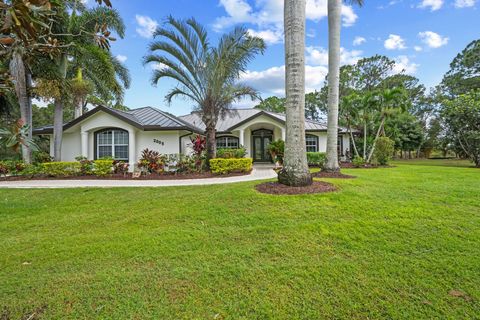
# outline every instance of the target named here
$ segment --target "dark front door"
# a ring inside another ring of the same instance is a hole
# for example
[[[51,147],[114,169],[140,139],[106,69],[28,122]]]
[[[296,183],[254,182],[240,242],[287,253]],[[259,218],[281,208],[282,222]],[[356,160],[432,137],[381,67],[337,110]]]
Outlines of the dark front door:
[[[272,161],[270,153],[268,151],[268,147],[273,138],[272,132],[267,130],[260,130],[253,132],[252,136],[253,142],[253,161],[258,162],[270,162]]]

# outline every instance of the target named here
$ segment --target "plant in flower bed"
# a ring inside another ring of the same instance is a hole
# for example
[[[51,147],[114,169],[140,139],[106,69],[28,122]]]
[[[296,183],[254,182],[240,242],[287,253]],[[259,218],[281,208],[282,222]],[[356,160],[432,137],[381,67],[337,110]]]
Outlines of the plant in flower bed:
[[[309,166],[313,166],[323,168],[324,164],[326,160],[326,154],[322,152],[307,152],[307,161]]]
[[[137,165],[139,169],[143,172],[148,173],[163,173],[164,169],[167,158],[166,156],[161,154],[158,152],[147,148],[142,151],[141,157]]]
[[[197,169],[197,171],[201,172],[204,166],[205,155],[206,143],[206,138],[203,137],[199,135],[198,135],[194,138],[190,138],[193,151],[194,151],[195,163],[195,165]],[[218,150],[217,153],[218,155]]]
[[[227,159],[221,158],[210,159],[210,168],[213,174],[227,174],[231,173],[238,172],[246,173],[251,171],[252,167],[252,158],[231,158]]]
[[[222,148],[217,150],[217,158],[231,159],[234,158],[244,158],[246,154],[246,150],[243,146],[239,148],[233,148],[235,149],[227,148]]]
[[[19,160],[7,160],[5,161],[1,161],[0,164],[0,175],[4,175],[5,176],[9,174],[12,175],[17,176],[15,175],[20,175],[22,172],[27,166],[23,161]]]
[[[113,172],[116,174],[123,174],[124,176],[128,173],[129,165],[129,164],[123,161],[115,161],[117,160],[113,161]]]
[[[88,160],[86,157],[82,156],[79,156],[74,159],[80,163],[80,174],[83,175],[89,175],[93,174],[94,164],[92,160]]]
[[[283,165],[283,159],[284,155],[285,143],[283,140],[279,139],[280,140],[273,141],[269,144],[268,148],[268,152],[270,153],[272,159],[279,165]]]

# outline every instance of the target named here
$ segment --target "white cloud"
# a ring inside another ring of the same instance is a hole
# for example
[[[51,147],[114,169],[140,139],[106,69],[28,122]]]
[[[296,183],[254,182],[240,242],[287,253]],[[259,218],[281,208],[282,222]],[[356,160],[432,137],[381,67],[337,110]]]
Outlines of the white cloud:
[[[151,38],[153,34],[158,26],[158,22],[147,16],[137,15],[135,16],[138,26],[136,29],[137,33],[141,36],[145,38]]]
[[[220,31],[235,24],[246,23],[256,25],[260,30],[259,32],[274,34],[283,32],[283,6],[284,0],[256,0],[254,8],[245,0],[220,0],[219,5],[225,9],[226,15],[216,19],[213,25],[214,30]],[[307,0],[306,5],[306,19],[316,21],[327,17],[327,0]],[[351,26],[357,21],[358,17],[351,6],[343,5],[342,8],[343,26]]]
[[[477,0],[455,0],[455,2],[454,4],[456,8],[462,8],[473,7],[475,5],[476,1]]]
[[[395,58],[394,57],[395,65],[393,69],[393,73],[395,74],[405,72],[403,73],[411,75],[415,74],[419,66],[419,64],[414,63],[410,61],[408,57],[404,55],[402,55]]]
[[[275,44],[283,41],[283,33],[281,30],[277,29],[265,30],[257,31],[250,29],[248,31],[252,36],[256,36],[261,38],[268,44]]]
[[[328,66],[328,50],[322,47],[314,47],[310,46],[306,48],[306,63],[313,65]],[[358,60],[362,58],[362,51],[358,50],[354,50],[350,51],[342,47],[341,49],[340,60],[341,65],[350,64],[355,64]]]
[[[399,50],[406,49],[406,46],[405,41],[401,36],[393,34],[390,34],[387,40],[385,40],[384,45],[384,47],[388,50]]]
[[[423,1],[419,4],[419,8],[430,8],[431,11],[435,11],[441,9],[444,3],[444,0],[421,0]]]
[[[354,38],[353,45],[356,46],[360,45],[366,42],[367,41],[364,37],[358,36]]]
[[[431,48],[438,48],[447,44],[449,40],[449,38],[447,37],[443,37],[440,35],[434,32],[430,31],[423,31],[425,32],[420,32],[418,35],[427,46]]]
[[[424,49],[420,46],[414,46],[414,50],[418,52],[422,51]]]
[[[241,82],[245,83],[255,88],[266,95],[274,95],[285,96],[285,66],[279,66],[260,71],[248,71],[243,74],[241,78]],[[305,65],[306,79],[305,78],[306,87],[306,92],[311,92],[322,87],[325,77],[329,70],[324,66],[315,66]]]
[[[120,55],[120,54],[116,56],[117,60],[118,60],[122,63],[123,63],[127,60],[127,56],[123,55]]]

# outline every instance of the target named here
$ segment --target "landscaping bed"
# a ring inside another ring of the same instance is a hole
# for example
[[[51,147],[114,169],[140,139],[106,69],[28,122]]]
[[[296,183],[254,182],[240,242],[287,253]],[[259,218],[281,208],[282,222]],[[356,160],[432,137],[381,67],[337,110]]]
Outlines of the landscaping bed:
[[[312,176],[318,178],[327,178],[346,179],[353,179],[357,176],[347,175],[340,172],[330,172],[318,171],[320,172],[313,173]]]
[[[122,174],[112,174],[104,176],[89,175],[71,176],[58,176],[54,177],[46,176],[11,176],[0,178],[0,181],[14,181],[37,180],[175,180],[194,179],[217,178],[223,178],[237,176],[249,175],[251,171],[245,172],[232,172],[225,174],[215,174],[211,172],[178,173],[152,174],[143,174],[139,177],[134,178],[132,173]]]
[[[258,191],[262,193],[280,195],[289,195],[308,194],[323,193],[336,191],[337,189],[334,185],[326,182],[318,181],[314,181],[311,186],[301,187],[296,187],[288,186],[281,184],[277,182],[268,182],[256,185],[255,188]]]

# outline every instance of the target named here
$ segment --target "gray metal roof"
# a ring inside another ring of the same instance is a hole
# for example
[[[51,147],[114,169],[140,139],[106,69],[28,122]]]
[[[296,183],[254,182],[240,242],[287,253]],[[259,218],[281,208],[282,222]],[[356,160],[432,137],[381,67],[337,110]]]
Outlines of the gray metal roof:
[[[234,109],[226,115],[224,119],[219,119],[216,129],[219,132],[228,132],[232,130],[236,127],[257,117],[262,115],[266,115],[283,124],[285,123],[285,114],[283,114],[257,109]],[[198,112],[193,112],[190,114],[178,117],[179,118],[205,131],[205,126]],[[326,123],[305,119],[305,129],[308,131],[326,131],[327,129]],[[346,131],[345,128],[340,128],[342,132]]]

